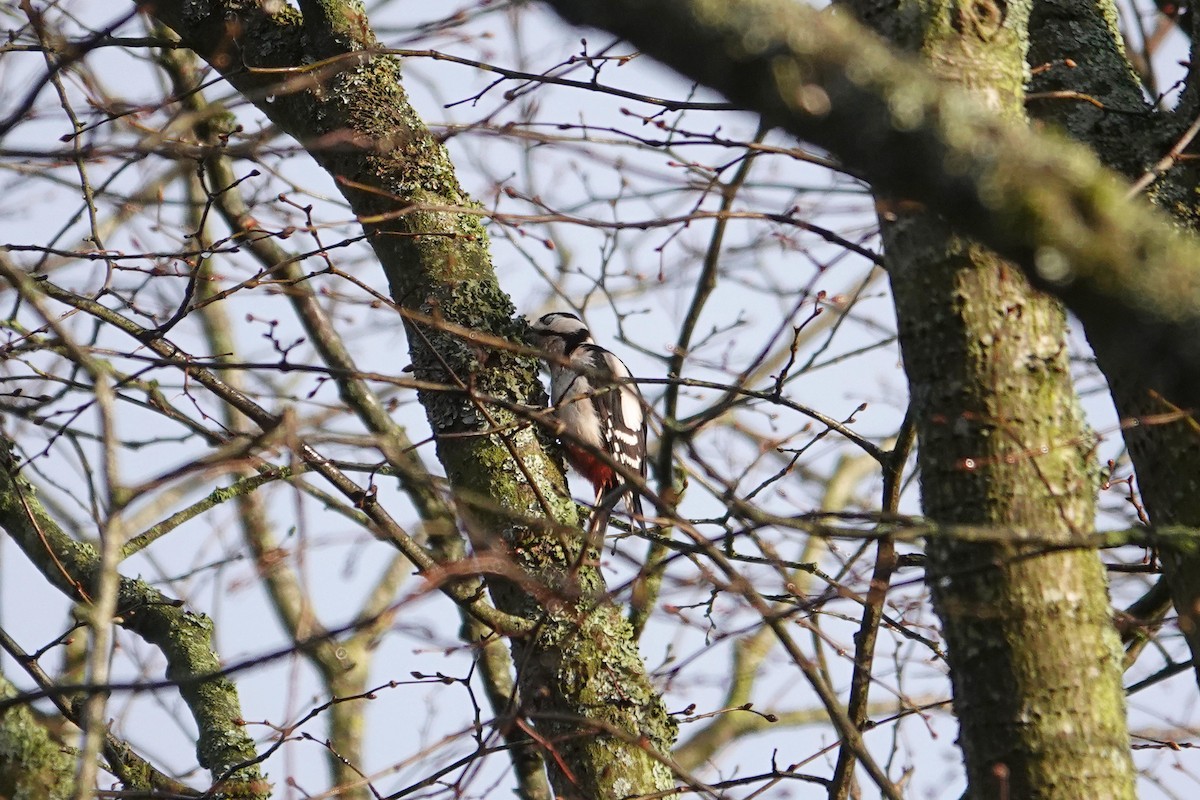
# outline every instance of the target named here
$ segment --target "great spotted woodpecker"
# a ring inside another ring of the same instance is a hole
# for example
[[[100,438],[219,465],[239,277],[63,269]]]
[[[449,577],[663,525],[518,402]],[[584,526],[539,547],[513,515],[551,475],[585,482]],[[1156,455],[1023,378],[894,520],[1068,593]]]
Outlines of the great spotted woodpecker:
[[[566,433],[562,438],[568,462],[592,484],[595,492],[595,511],[589,530],[604,532],[615,498],[610,494],[626,481],[611,465],[611,461],[624,465],[646,477],[646,424],[643,399],[626,365],[614,354],[594,342],[586,325],[574,313],[554,312],[542,316],[530,325],[530,336],[533,343],[542,349],[550,372],[552,411]],[[645,527],[640,495],[636,489],[628,489],[624,494],[625,504],[632,518]],[[607,459],[597,457],[598,452],[607,455]]]

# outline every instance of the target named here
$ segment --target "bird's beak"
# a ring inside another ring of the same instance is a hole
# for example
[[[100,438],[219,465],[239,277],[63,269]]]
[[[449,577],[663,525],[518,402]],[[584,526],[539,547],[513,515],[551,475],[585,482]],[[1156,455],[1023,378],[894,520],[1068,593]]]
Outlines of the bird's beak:
[[[541,344],[541,336],[533,329],[531,320],[527,317],[523,317],[521,318],[525,325],[524,340],[532,346],[537,346]]]

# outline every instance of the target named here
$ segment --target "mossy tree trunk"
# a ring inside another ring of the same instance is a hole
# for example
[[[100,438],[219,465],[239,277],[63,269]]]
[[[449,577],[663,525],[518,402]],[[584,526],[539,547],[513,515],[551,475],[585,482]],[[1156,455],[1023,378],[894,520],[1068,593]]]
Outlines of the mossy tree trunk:
[[[1097,487],[1094,442],[1075,395],[1065,339],[1065,314],[1057,301],[1032,289],[1018,267],[954,234],[944,219],[929,213],[891,213],[887,198],[881,198],[886,259],[898,316],[901,348],[917,418],[923,511],[936,522],[998,526],[1033,531],[1067,546],[1092,531]],[[983,545],[936,538],[928,541],[928,580],[945,637],[971,797],[1073,798],[1134,796],[1132,763],[1128,751],[1119,641],[1112,625],[1103,567],[1095,550],[1023,545],[1016,533],[1011,543]],[[851,2],[858,16],[892,40],[920,51],[936,75],[978,96],[994,111],[1014,119],[1024,118],[1024,82],[1030,2],[1000,3],[985,1],[928,4]]]
[[[209,769],[215,779],[210,795],[219,800],[232,797],[259,800],[270,796],[270,787],[259,768],[254,743],[246,731],[236,686],[223,674],[212,644],[212,619],[183,609],[182,605],[141,580],[118,576],[117,605],[120,625],[158,649],[167,660],[166,678],[178,682],[180,693],[198,730],[197,754],[200,764]],[[0,435],[0,526],[52,585],[77,602],[90,605],[103,568],[97,547],[70,536],[43,507],[34,486],[21,474],[21,463],[8,439]],[[187,792],[187,788],[156,770],[123,743],[108,735],[103,749],[108,766],[129,791]],[[30,748],[30,764],[40,770],[60,770],[63,760],[49,760],[35,752],[33,740],[9,739],[7,743]],[[71,707],[77,720],[80,707],[73,696],[64,698]],[[60,773],[60,782],[69,782],[71,772]],[[20,727],[19,716],[7,721]]]
[[[1070,547],[1091,530],[1096,486],[1093,442],[1074,394],[1064,340],[1065,316],[1055,301],[1032,290],[1021,273],[991,252],[955,237],[939,219],[919,214],[885,226],[887,261],[897,308],[902,349],[917,419],[923,511],[937,522],[1013,527],[1011,543],[977,544],[937,538],[929,539],[927,578],[944,631],[971,797],[1081,798],[1134,796],[1121,681],[1121,652],[1111,618],[1102,563],[1093,549]],[[1021,543],[1021,530],[1064,544],[1063,550]]]
[[[889,216],[884,236],[921,443],[920,461],[925,511],[937,521],[1010,527],[1013,541],[983,547],[946,541],[930,542],[930,577],[948,644],[972,797],[1133,797],[1133,773],[1125,728],[1120,653],[1109,611],[1103,568],[1095,552],[1076,546],[1092,529],[1096,486],[1093,444],[1073,391],[1064,341],[1064,313],[1057,303],[1031,289],[1019,267],[954,234],[946,222],[931,214]],[[563,2],[552,4],[570,18],[629,36],[639,47],[800,134],[808,134],[885,180],[879,186],[896,196],[905,191],[904,171],[914,172],[912,186],[950,210],[962,199],[954,223],[1024,240],[1010,251],[1028,257],[1032,236],[1068,242],[1052,214],[1007,216],[1017,207],[1078,211],[1111,195],[1104,189],[1076,209],[1063,202],[1050,180],[1009,207],[1011,180],[997,167],[995,139],[956,137],[953,101],[935,97],[931,87],[893,61],[885,71],[867,41],[852,55],[853,35],[835,20],[827,26],[794,6],[764,1],[723,5],[685,0],[636,18],[636,3]],[[902,46],[920,52],[941,78],[968,90],[999,116],[1022,120],[1029,3],[985,3],[859,4],[858,13]],[[1019,530],[1065,545],[1050,551],[1022,543]],[[1077,247],[1062,259],[1071,269],[1099,253]],[[980,182],[958,195],[957,180],[972,173]],[[867,128],[849,129],[853,119],[874,121]],[[1095,280],[1111,295],[1111,274]]]
[[[1106,164],[1136,180],[1180,143],[1200,110],[1200,86],[1195,69],[1190,70],[1180,101],[1173,110],[1156,109],[1145,101],[1142,87],[1127,58],[1117,23],[1117,10],[1109,1],[1090,4],[1052,2],[1037,4],[1031,25],[1031,65],[1057,60],[1034,75],[1030,89],[1049,99],[1068,89],[1096,98],[1098,104],[1040,101],[1030,104],[1031,115],[1065,129],[1071,136],[1089,145]],[[1131,338],[1164,350],[1196,339],[1196,325],[1164,322],[1152,312],[1129,309],[1118,319],[1095,297],[1081,291],[1072,308],[1080,318],[1110,387],[1147,509],[1153,524],[1200,527],[1200,429],[1191,413],[1180,413],[1196,407],[1197,371],[1141,357],[1129,347]],[[1179,618],[1179,624],[1191,651],[1195,678],[1200,684],[1200,555],[1170,548],[1161,554],[1163,568]],[[1200,176],[1195,160],[1177,159],[1143,190],[1157,206],[1194,231],[1200,223],[1197,189]],[[1071,69],[1060,66],[1066,58],[1075,66]]]
[[[32,709],[24,706],[14,706],[0,712],[0,796],[17,800],[25,798],[43,798],[47,800],[66,800],[74,795],[75,787],[73,778],[74,758],[60,742],[54,740],[46,726],[40,721]],[[19,694],[15,686],[0,674],[0,701],[8,700]]]
[[[514,410],[545,402],[534,359],[478,346],[454,330],[468,330],[519,343],[523,332],[491,266],[485,231],[477,215],[441,209],[474,205],[459,186],[444,148],[423,124],[402,90],[398,60],[366,53],[377,44],[359,2],[300,2],[300,9],[242,1],[163,2],[151,11],[287,133],[298,140],[336,181],[369,235],[403,316],[416,378],[447,390],[421,393],[462,524],[480,552],[499,554],[517,566],[489,582],[497,607],[528,620],[534,633],[512,638],[523,714],[533,720],[549,749],[551,781],[559,796],[615,798],[667,790],[673,786],[672,774],[658,754],[670,752],[676,729],[650,683],[625,618],[605,600],[604,580],[583,547],[575,506],[566,492],[561,466],[546,453],[544,437]]]

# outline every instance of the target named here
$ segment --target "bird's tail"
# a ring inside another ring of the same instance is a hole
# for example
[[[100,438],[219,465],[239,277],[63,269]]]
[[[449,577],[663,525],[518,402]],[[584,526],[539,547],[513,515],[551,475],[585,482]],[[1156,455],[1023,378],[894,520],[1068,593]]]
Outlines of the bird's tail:
[[[625,496],[626,506],[631,518],[631,521],[639,526],[643,532],[647,532],[647,525],[640,492],[631,487]]]
[[[603,485],[597,488],[593,513],[588,527],[591,534],[603,536],[607,528],[615,504],[623,500],[632,524],[638,525],[644,533],[647,529],[640,493],[625,484],[619,483],[615,485]]]

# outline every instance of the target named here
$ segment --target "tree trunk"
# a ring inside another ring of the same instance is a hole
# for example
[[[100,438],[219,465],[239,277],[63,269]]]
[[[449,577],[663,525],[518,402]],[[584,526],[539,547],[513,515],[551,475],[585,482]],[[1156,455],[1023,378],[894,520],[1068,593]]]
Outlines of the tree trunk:
[[[987,250],[957,237],[942,219],[927,213],[896,215],[885,211],[883,227],[886,259],[898,315],[901,348],[917,418],[923,509],[937,523],[1003,526],[1034,531],[1065,548],[1023,545],[1020,541],[981,545],[936,538],[929,540],[927,578],[943,626],[971,798],[1051,798],[1134,797],[1133,776],[1126,732],[1119,643],[1111,621],[1103,566],[1094,550],[1069,547],[1093,529],[1097,484],[1093,442],[1074,391],[1065,340],[1065,315],[1058,302],[1032,289],[1019,269]],[[854,5],[862,17],[895,41],[918,47],[936,74],[984,98],[991,108],[1016,119],[1024,115],[1024,64],[1029,2],[994,4],[986,0],[931,8],[911,4],[895,9],[863,2]]]
[[[1074,395],[1064,340],[1064,314],[1055,301],[1031,290],[1021,273],[989,252],[954,237],[940,220],[924,215],[896,221],[885,228],[887,260],[897,307],[902,352],[918,417],[919,457],[924,513],[937,522],[1020,528],[1063,543],[1063,550],[1022,544],[1017,535],[1005,544],[976,544],[936,538],[929,540],[927,578],[943,626],[971,798],[1133,798],[1133,774],[1126,732],[1119,643],[1111,620],[1103,568],[1094,550],[1071,545],[1092,529],[1096,486],[1091,437]]]
[[[300,13],[289,6],[217,0],[206,3],[163,2],[152,12],[285,131],[307,146],[318,163],[332,175],[371,238],[406,326],[414,375],[427,385],[447,388],[420,393],[460,517],[479,554],[499,556],[518,567],[488,581],[498,609],[527,619],[534,633],[512,638],[523,712],[536,724],[556,794],[566,797],[615,798],[670,790],[674,779],[660,754],[669,753],[676,727],[649,681],[629,626],[609,601],[593,553],[586,552],[575,507],[566,491],[561,465],[547,455],[546,437],[516,411],[545,403],[534,359],[503,350],[482,349],[455,330],[520,342],[523,330],[492,269],[483,226],[457,182],[447,154],[410,105],[399,80],[399,62],[365,52],[377,46],[360,3],[300,2]]]
[[[1091,443],[1071,388],[1060,308],[1030,290],[1018,270],[949,234],[935,217],[905,217],[884,230],[914,406],[920,410],[921,463],[925,510],[940,521],[1019,525],[1065,545],[1048,553],[1013,542],[979,549],[941,541],[929,544],[935,599],[945,622],[972,794],[978,797],[1133,797],[1133,774],[1125,732],[1119,654],[1106,603],[1103,570],[1094,552],[1067,548],[1094,527]],[[798,135],[829,147],[892,193],[914,192],[952,215],[960,229],[978,231],[1040,269],[1039,276],[1074,297],[1072,280],[1119,304],[1113,287],[1126,285],[1129,261],[1112,248],[1131,247],[1165,273],[1174,259],[1158,259],[1154,253],[1187,246],[1167,235],[1141,245],[1139,236],[1124,236],[1119,244],[1079,239],[1079,230],[1107,231],[1115,188],[1079,155],[1042,158],[1042,143],[998,122],[980,124],[969,106],[934,89],[910,66],[880,53],[877,45],[833,16],[827,20],[792,4],[759,0],[720,5],[688,0],[657,4],[653,15],[637,13],[635,1],[550,0],[563,15],[625,35],[640,48]],[[987,106],[1010,118],[1021,117],[1029,5],[985,2],[968,4],[863,6],[862,14],[877,26],[905,23],[895,41],[924,53],[943,75],[975,91]],[[1179,347],[1152,356],[1189,358]],[[1119,215],[1128,223],[1138,212],[1125,204]],[[1013,172],[1009,164],[1020,162],[1038,174]]]
[[[1100,104],[1041,101],[1031,104],[1032,115],[1054,123],[1093,148],[1106,164],[1137,179],[1177,143],[1196,117],[1198,93],[1194,70],[1178,107],[1172,111],[1156,111],[1143,99],[1142,90],[1126,59],[1121,35],[1116,26],[1116,9],[1110,4],[1038,3],[1031,24],[1031,64],[1052,63],[1051,68],[1037,71],[1031,89],[1048,98],[1067,89],[1085,92]],[[1195,330],[1167,324],[1132,309],[1117,326],[1110,311],[1093,302],[1076,308],[1109,385],[1151,521],[1157,526],[1178,525],[1200,528],[1200,490],[1194,477],[1200,475],[1200,434],[1190,410],[1188,382],[1195,378],[1192,370],[1164,369],[1162,364],[1132,355],[1127,342],[1133,327],[1142,343],[1161,343],[1164,348],[1194,340]],[[1160,555],[1181,630],[1191,651],[1194,677],[1200,685],[1200,554],[1167,548]],[[1194,161],[1181,160],[1144,189],[1157,205],[1193,230],[1200,226],[1200,208],[1196,201],[1196,187],[1200,174]],[[1077,68],[1054,67],[1063,59],[1070,59]]]

